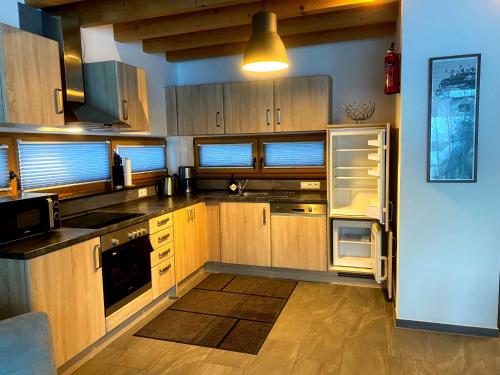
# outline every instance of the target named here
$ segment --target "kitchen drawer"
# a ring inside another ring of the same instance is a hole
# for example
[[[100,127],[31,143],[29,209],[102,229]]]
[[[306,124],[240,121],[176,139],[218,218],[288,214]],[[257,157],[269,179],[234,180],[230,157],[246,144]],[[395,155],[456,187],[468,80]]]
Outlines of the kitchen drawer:
[[[153,249],[157,249],[173,241],[173,227],[172,227],[165,229],[150,235],[150,241],[153,248]]]
[[[170,257],[170,258],[153,267],[151,271],[152,273],[152,284],[153,300],[160,296],[168,290],[175,285],[175,266],[174,257]]]
[[[172,227],[173,223],[173,213],[169,213],[162,215],[149,220],[149,233],[152,234],[164,229],[171,227]]]
[[[174,244],[175,243],[171,242],[166,245],[162,246],[151,252],[151,267],[158,265],[158,264],[174,255]]]

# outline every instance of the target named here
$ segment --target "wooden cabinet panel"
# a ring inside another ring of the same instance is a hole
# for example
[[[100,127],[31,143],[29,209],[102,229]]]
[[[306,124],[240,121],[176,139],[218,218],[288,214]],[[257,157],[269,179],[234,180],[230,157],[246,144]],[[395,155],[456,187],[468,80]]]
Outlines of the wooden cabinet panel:
[[[60,366],[103,336],[105,332],[105,319],[102,277],[102,269],[96,268],[95,259],[95,247],[100,244],[99,237],[91,240],[27,261],[28,294],[32,311],[43,311],[48,314],[52,332],[56,365]]]
[[[331,78],[328,76],[311,76],[309,77],[303,77],[287,78],[274,80],[274,98],[275,132],[281,132],[302,131],[325,130],[330,119],[331,103]]]
[[[174,231],[172,227],[170,227],[155,233],[149,236],[151,245],[154,249],[156,249],[165,245],[174,240]]]
[[[176,90],[178,133],[180,135],[195,135],[218,134],[224,134],[223,107],[223,97],[222,84],[206,84],[204,85],[178,86]]]
[[[62,91],[58,45],[55,41],[6,25],[0,24],[0,101],[0,123],[27,124],[58,126],[64,125],[64,117],[62,103]]]
[[[207,241],[206,216],[205,203],[199,203],[174,212],[174,241],[176,252],[176,276],[177,282],[181,281],[205,264],[208,260]]]
[[[248,265],[271,266],[270,231],[270,208],[268,203],[230,203],[222,202],[220,206],[221,253],[221,259],[223,263],[244,264]]]
[[[175,267],[174,256],[168,259],[153,267],[151,271],[152,273],[152,290],[153,300],[160,296],[168,290],[175,285]]]
[[[231,83],[227,83],[223,85],[224,99],[224,112],[225,134],[249,133],[272,132],[274,128],[273,113],[273,80],[261,80],[259,81],[251,81]]]
[[[173,223],[173,213],[169,212],[171,213],[164,214],[149,220],[149,233],[152,234],[169,227],[172,227]]]
[[[207,239],[208,257],[208,261],[215,262],[221,262],[220,244],[220,240],[219,209],[219,202],[209,202],[206,204],[207,220]]]
[[[166,118],[167,136],[178,136],[177,110],[176,87],[174,86],[170,86],[165,88],[166,108]]]
[[[151,257],[151,266],[153,267],[157,265],[166,259],[174,255],[174,243],[172,242],[168,244],[160,247],[151,252],[150,259]]]
[[[116,62],[116,69],[119,107],[120,111],[120,119],[133,127],[129,130],[142,131],[149,131],[148,111],[147,90],[146,75],[144,70],[136,67],[118,62]]]
[[[327,250],[326,217],[320,217],[273,215],[271,219],[272,238],[271,236],[272,267],[278,267],[321,271],[327,271]]]

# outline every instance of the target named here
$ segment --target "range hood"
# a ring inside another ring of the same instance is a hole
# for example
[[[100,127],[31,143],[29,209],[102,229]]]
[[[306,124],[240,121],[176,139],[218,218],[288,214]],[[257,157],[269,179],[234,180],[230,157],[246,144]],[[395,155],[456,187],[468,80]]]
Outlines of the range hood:
[[[21,29],[55,40],[59,43],[65,121],[66,125],[72,126],[76,125],[84,127],[89,130],[111,130],[115,128],[122,128],[126,129],[132,127],[111,114],[107,113],[85,102],[85,86],[83,66],[79,17],[77,13],[73,11],[54,9],[46,11],[33,8],[24,4],[18,3],[20,25]]]

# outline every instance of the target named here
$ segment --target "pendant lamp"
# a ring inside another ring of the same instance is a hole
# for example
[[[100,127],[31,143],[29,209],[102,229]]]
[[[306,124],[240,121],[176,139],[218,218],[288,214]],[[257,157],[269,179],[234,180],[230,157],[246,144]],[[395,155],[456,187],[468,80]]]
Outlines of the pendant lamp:
[[[275,13],[262,11],[252,15],[252,35],[246,46],[243,58],[243,63],[242,68],[247,71],[256,72],[269,72],[282,70],[288,68],[288,59],[285,47],[280,37],[277,33],[277,18]]]

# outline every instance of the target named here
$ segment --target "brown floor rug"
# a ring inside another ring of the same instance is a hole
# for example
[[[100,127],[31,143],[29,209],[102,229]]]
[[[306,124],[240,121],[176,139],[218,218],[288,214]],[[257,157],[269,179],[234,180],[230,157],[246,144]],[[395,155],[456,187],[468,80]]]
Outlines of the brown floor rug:
[[[135,334],[137,336],[209,347],[251,354],[257,354],[275,323],[297,284],[297,281],[222,274],[211,274]]]

